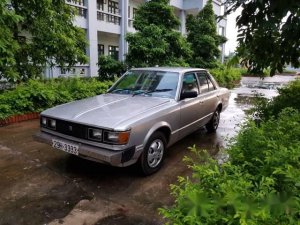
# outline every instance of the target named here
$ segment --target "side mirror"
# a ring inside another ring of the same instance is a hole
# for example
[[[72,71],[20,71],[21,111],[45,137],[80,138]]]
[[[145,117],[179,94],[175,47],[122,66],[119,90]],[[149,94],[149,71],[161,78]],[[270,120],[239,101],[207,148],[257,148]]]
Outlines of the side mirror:
[[[194,98],[198,96],[198,93],[195,91],[186,91],[182,93],[181,94],[180,99],[182,100],[188,98]]]

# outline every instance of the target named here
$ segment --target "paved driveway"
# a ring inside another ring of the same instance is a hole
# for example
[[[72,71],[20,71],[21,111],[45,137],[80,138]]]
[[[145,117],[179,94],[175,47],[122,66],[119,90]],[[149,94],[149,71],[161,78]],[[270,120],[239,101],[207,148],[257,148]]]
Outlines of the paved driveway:
[[[112,224],[117,223],[124,224],[125,220],[129,224],[136,224],[140,222],[144,224],[162,224],[162,219],[157,212],[157,208],[172,203],[172,199],[169,194],[169,184],[176,182],[178,175],[186,175],[191,173],[181,159],[186,155],[191,155],[187,148],[196,143],[199,147],[208,149],[215,154],[218,150],[222,141],[218,133],[207,135],[203,129],[189,136],[169,149],[163,168],[157,173],[148,177],[141,176],[137,167],[133,166],[128,168],[115,168],[75,157],[53,149],[46,145],[37,142],[32,139],[32,135],[38,131],[38,120],[32,120],[0,128],[0,206],[0,224],[43,224],[47,223],[84,224]]]
[[[216,134],[206,134],[205,130],[199,130],[168,149],[163,168],[157,173],[147,177],[141,176],[137,167],[133,166],[128,168],[115,168],[75,157],[53,149],[47,145],[36,142],[31,138],[38,130],[38,120],[19,123],[0,128],[0,224],[12,225],[19,224],[29,225],[36,224],[69,224],[76,225],[103,224],[107,225],[118,224],[133,224],[162,224],[164,221],[158,213],[157,208],[172,204],[173,200],[170,196],[169,184],[177,182],[177,176],[185,176],[191,173],[182,161],[185,155],[192,156],[187,148],[196,143],[197,147],[206,149],[213,155],[219,154],[219,150],[226,142],[226,137],[233,137],[244,117],[244,110],[249,107],[249,96],[253,95],[253,90],[243,86],[233,91],[228,109],[222,114],[219,128]],[[276,95],[276,90],[261,89],[268,96]],[[244,83],[253,83],[253,78],[244,79]],[[256,86],[255,94],[258,90]]]

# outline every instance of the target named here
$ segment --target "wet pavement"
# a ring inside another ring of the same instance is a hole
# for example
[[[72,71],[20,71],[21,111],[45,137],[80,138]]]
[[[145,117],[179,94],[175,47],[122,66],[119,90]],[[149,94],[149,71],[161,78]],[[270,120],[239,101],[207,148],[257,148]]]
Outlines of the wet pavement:
[[[32,135],[38,131],[39,121],[35,120],[19,123],[0,128],[0,225],[29,224],[58,224],[87,225],[91,224],[104,225],[122,224],[129,225],[143,224],[147,225],[162,224],[164,221],[158,213],[158,207],[171,205],[174,200],[170,195],[169,185],[176,182],[178,176],[186,176],[192,173],[182,160],[184,156],[194,157],[187,148],[195,144],[199,148],[208,150],[210,154],[218,156],[222,154],[222,148],[228,144],[228,140],[236,134],[240,125],[245,119],[245,112],[251,105],[250,97],[260,93],[269,98],[277,94],[276,88],[295,78],[294,76],[276,76],[263,81],[256,78],[242,78],[241,87],[233,89],[229,106],[226,111],[221,114],[221,119],[218,131],[214,134],[207,134],[205,129],[201,129],[185,138],[168,149],[163,168],[157,173],[147,177],[141,176],[137,167],[133,166],[126,168],[116,168],[78,158],[53,149],[47,145],[36,142],[32,139]]]

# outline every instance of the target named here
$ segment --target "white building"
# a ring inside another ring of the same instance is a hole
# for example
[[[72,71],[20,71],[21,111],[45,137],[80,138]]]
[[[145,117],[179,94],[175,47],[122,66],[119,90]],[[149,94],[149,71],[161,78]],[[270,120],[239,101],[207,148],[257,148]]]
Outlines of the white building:
[[[86,32],[89,45],[87,50],[87,54],[89,58],[89,63],[85,65],[80,65],[76,66],[69,71],[58,67],[46,69],[46,76],[51,78],[53,77],[74,75],[91,76],[97,76],[98,68],[98,54],[110,55],[120,60],[124,60],[127,52],[128,48],[125,38],[127,32],[135,32],[133,25],[136,9],[147,0],[66,0],[66,2],[74,7],[78,10],[78,15],[75,19],[74,24],[86,30]],[[186,33],[185,23],[187,14],[197,14],[205,5],[208,0],[170,0],[170,4],[174,9],[174,11],[181,23],[179,30],[184,36]],[[216,15],[221,15],[224,13],[223,6],[221,6],[221,0],[213,0],[213,6]],[[221,20],[218,24],[218,33],[225,36],[226,28],[226,20]],[[224,54],[224,45],[220,46],[222,53],[222,61]]]

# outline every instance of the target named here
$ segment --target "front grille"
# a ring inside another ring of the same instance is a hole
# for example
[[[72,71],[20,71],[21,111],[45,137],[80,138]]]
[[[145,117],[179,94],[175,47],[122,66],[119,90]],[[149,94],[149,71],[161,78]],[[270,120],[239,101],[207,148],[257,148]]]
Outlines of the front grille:
[[[88,139],[87,128],[88,130],[87,126],[79,124],[66,121],[60,120],[56,120],[56,132],[58,132],[67,135],[72,136],[77,138]]]

